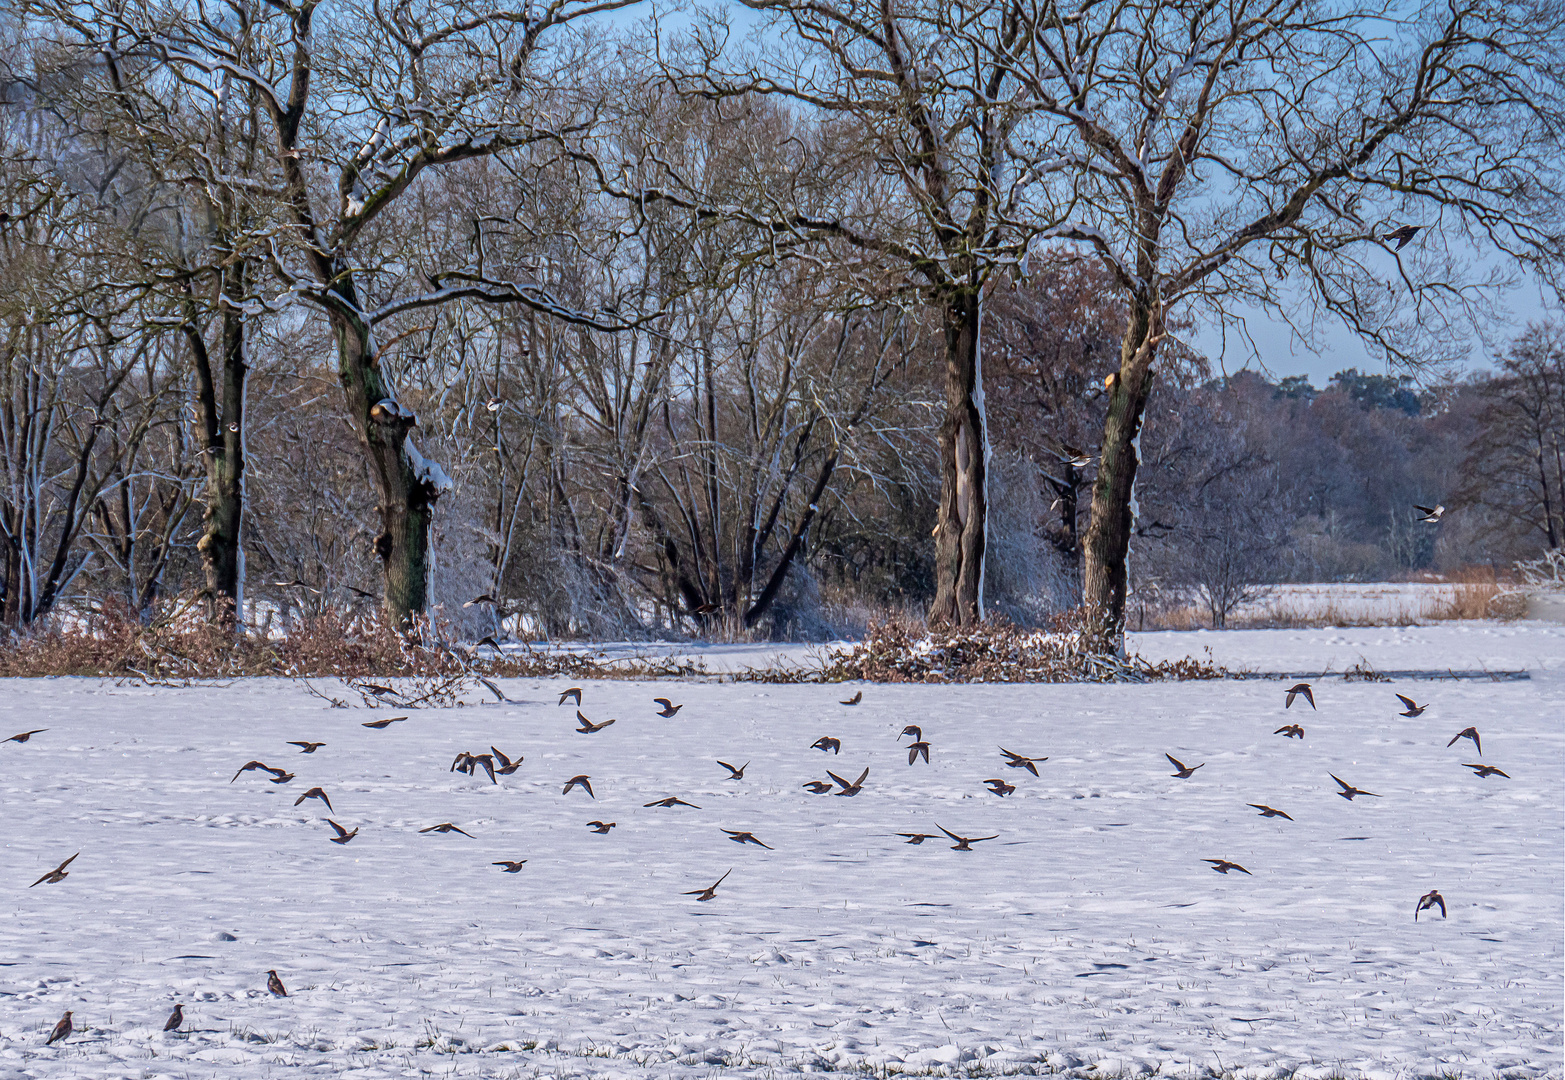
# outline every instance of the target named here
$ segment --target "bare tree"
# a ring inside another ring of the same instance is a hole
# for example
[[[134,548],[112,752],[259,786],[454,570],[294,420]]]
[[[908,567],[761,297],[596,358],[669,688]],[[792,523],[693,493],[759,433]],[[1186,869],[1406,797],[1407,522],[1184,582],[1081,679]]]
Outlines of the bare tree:
[[[560,307],[533,283],[490,279],[472,263],[388,278],[386,286],[413,285],[404,295],[385,295],[375,264],[396,261],[397,238],[381,233],[388,209],[420,187],[422,174],[478,158],[556,147],[591,123],[591,94],[579,79],[589,65],[592,44],[569,26],[584,17],[629,5],[633,0],[554,0],[540,9],[477,8],[452,0],[401,0],[394,4],[283,2],[258,9],[230,0],[212,18],[199,11],[168,12],[151,3],[70,5],[38,0],[28,10],[68,32],[81,55],[100,57],[110,81],[155,80],[165,71],[164,93],[219,99],[236,83],[249,88],[266,123],[267,169],[257,182],[275,194],[285,231],[258,239],[290,293],[318,307],[332,328],[341,383],[380,497],[381,528],[374,547],[385,568],[385,611],[404,626],[429,605],[429,533],[435,502],[451,485],[445,469],[419,452],[410,436],[418,417],[401,402],[380,363],[375,328],[388,319],[462,298],[525,305],[558,316],[598,324]]]
[[[1509,527],[1517,527],[1550,550],[1565,548],[1565,331],[1555,325],[1534,325],[1516,340],[1506,354],[1498,359],[1498,371],[1480,386],[1486,404],[1479,418],[1482,426],[1463,465],[1464,481],[1458,497],[1465,506],[1494,510]]]
[[[1058,120],[1056,147],[1071,159],[1072,214],[1053,234],[1105,266],[1129,309],[1118,362],[1108,373],[1109,397],[1085,549],[1086,600],[1110,643],[1122,634],[1139,432],[1159,360],[1178,311],[1236,316],[1243,304],[1288,314],[1284,278],[1301,283],[1317,312],[1339,319],[1395,361],[1414,365],[1437,354],[1445,333],[1477,306],[1484,273],[1462,273],[1471,244],[1529,266],[1552,281],[1562,256],[1559,143],[1561,89],[1557,47],[1565,12],[1554,4],[1499,5],[1463,0],[1407,10],[1377,3],[1324,6],[1301,0],[1244,0],[1226,5],[1134,1],[1122,4],[1042,5],[1028,11],[1025,93]]]

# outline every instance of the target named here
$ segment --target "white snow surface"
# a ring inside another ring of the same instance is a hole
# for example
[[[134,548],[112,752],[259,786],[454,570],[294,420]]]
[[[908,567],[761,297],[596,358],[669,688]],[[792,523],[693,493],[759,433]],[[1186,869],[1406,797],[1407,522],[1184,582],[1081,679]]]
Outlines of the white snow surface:
[[[565,682],[502,681],[514,703],[419,711],[381,731],[359,726],[397,711],[333,708],[284,679],[173,689],[78,679],[13,681],[0,688],[0,733],[47,727],[27,743],[0,742],[0,1078],[387,1076],[778,1077],[826,1070],[932,1074],[1211,1075],[1330,1077],[1561,1077],[1565,907],[1565,740],[1559,628],[1520,624],[1457,641],[1407,642],[1408,631],[1272,631],[1270,648],[1243,633],[1178,635],[1273,671],[1330,655],[1396,669],[1421,652],[1458,668],[1544,657],[1528,682],[1316,682],[1317,712],[1267,681],[1110,685],[841,686],[585,682],[583,713],[619,721],[591,736],[575,733],[574,708],[555,704]],[[449,771],[453,756],[496,747],[526,762],[498,784]],[[802,783],[871,769],[858,797],[811,796]],[[334,846],[319,802],[292,803],[319,784],[356,840]],[[937,823],[962,835],[999,837],[957,852],[943,838],[910,847],[897,832],[938,832]],[[921,724],[933,763],[910,766],[900,730]],[[236,769],[253,758],[298,774],[284,786]],[[999,747],[1041,757],[1038,777],[1004,766]],[[1418,897],[1436,887],[1450,911],[1413,917]],[[70,1008],[78,1033],[46,1048],[49,1029]],[[1337,798],[1331,772],[1382,797]],[[1419,719],[1399,717],[1395,691],[1430,705]],[[64,882],[28,885],[77,850]],[[1483,751],[1446,741],[1469,724],[1482,733]],[[590,774],[597,798],[560,789],[576,773]],[[775,850],[733,843],[720,829],[749,830]],[[186,1004],[183,1031],[160,1031],[174,1001]],[[1216,874],[1203,859],[1233,859],[1254,874]],[[684,703],[673,719],[655,717],[654,695]],[[1467,761],[1499,765],[1511,778],[1477,778]],[[1175,780],[1164,752],[1203,768]],[[809,748],[823,734],[842,739],[840,757]],[[264,986],[274,967],[292,995],[278,1000]],[[732,870],[710,903],[688,896]],[[1261,818],[1247,803],[1271,804],[1295,820]],[[1005,799],[984,789],[991,776],[1017,785]],[[1303,741],[1272,734],[1287,721],[1304,725]],[[644,807],[671,794],[701,807]],[[474,835],[418,833],[446,821]],[[619,823],[607,836],[585,827],[591,818]],[[324,740],[310,756],[285,742]],[[749,766],[736,781],[715,760]],[[490,863],[528,859],[516,875]]]

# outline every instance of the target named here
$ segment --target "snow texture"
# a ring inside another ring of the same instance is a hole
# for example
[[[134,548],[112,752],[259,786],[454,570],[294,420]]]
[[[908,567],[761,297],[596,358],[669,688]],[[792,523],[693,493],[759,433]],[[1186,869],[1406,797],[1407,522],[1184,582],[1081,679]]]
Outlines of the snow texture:
[[[1316,712],[1267,681],[1098,686],[863,686],[862,705],[840,706],[855,686],[586,682],[582,712],[616,724],[583,736],[557,682],[503,681],[512,703],[416,712],[380,731],[360,726],[393,710],[336,709],[281,679],[175,689],[76,679],[10,682],[0,694],[0,734],[47,727],[26,743],[0,742],[0,1077],[545,1076],[656,1078],[783,1076],[813,1071],[1211,1075],[1557,1077],[1561,1075],[1564,749],[1559,628],[1523,626],[1436,648],[1402,641],[1415,631],[1272,632],[1270,652],[1254,635],[1183,635],[1279,671],[1328,653],[1400,668],[1407,647],[1465,669],[1499,657],[1546,656],[1527,683],[1315,682]],[[526,762],[498,783],[449,771],[455,755],[495,747]],[[937,827],[994,839],[957,852],[941,837],[912,847],[896,834]],[[811,796],[804,782],[871,771],[858,797]],[[921,724],[932,761],[909,767],[902,727]],[[253,758],[298,774],[285,785],[237,768]],[[1041,758],[1038,777],[1004,766],[998,747]],[[1450,911],[1413,917],[1418,897],[1437,887]],[[44,1039],[67,1008],[78,1032],[49,1048]],[[332,845],[325,817],[362,830],[348,846]],[[1331,772],[1382,797],[1338,798]],[[1397,691],[1430,706],[1417,720],[1398,717]],[[65,881],[28,885],[77,850]],[[719,829],[749,830],[774,850],[734,843]],[[596,798],[560,787],[579,772],[591,775]],[[685,705],[674,719],[654,717],[654,695]],[[1203,859],[1232,859],[1253,873],[1216,874]],[[161,1032],[174,1001],[185,1003],[184,1029]],[[1175,780],[1164,752],[1204,768]],[[1479,779],[1467,761],[1498,765],[1512,777]],[[268,995],[265,972],[275,967],[292,996]],[[1446,741],[1471,724],[1484,751]],[[824,734],[842,739],[841,756],[809,749]],[[335,810],[294,799],[319,784]],[[710,903],[689,897],[731,870]],[[1262,818],[1247,803],[1271,804],[1295,819]],[[1004,799],[984,789],[991,776],[1017,785]],[[1272,734],[1290,721],[1305,726],[1303,741]],[[701,807],[647,808],[670,794]],[[418,832],[448,821],[473,835]],[[733,781],[715,759],[749,766]],[[287,740],[325,741],[308,756]],[[515,875],[490,863],[528,859]]]

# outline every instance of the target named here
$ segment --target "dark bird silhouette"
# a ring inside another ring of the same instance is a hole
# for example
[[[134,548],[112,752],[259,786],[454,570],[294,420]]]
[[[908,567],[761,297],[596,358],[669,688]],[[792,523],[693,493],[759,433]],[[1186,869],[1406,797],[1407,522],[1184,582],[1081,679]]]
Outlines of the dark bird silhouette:
[[[919,740],[908,745],[908,764],[912,766],[917,759],[921,754],[926,764],[929,764],[929,752],[930,744],[926,741]]]
[[[167,1019],[163,1028],[165,1032],[177,1030],[183,1024],[182,1003],[175,1003],[173,1007],[173,1011]]]
[[[484,769],[492,783],[497,783],[495,769],[495,763],[493,757],[489,754],[481,754],[479,755],[471,755],[471,771],[475,776],[478,766]]]
[[[829,751],[835,754],[840,754],[840,739],[827,736],[816,740],[811,746],[824,752]]]
[[[1405,710],[1398,715],[1411,718],[1419,716],[1429,706],[1416,704],[1412,699],[1400,694],[1394,695],[1403,703]]]
[[[1436,890],[1432,890],[1421,897],[1415,910],[1415,922],[1417,922],[1420,912],[1439,906],[1443,919],[1447,917],[1446,906],[1442,895]]]
[[[274,776],[282,774],[285,770],[274,768],[266,765],[262,762],[253,760],[244,765],[236,772],[231,780],[231,784],[237,780],[239,776],[246,772],[258,769],[272,773]]]
[[[367,683],[359,683],[356,688],[377,697],[392,696],[398,696],[396,690],[389,686]]]
[[[407,720],[409,718],[405,715],[364,723],[360,725],[364,727],[374,729],[386,729],[390,724]]]
[[[73,1032],[72,1011],[67,1010],[54,1027],[45,1045],[52,1045],[55,1041],[59,1041],[69,1037]]]
[[[471,773],[474,766],[474,756],[469,752],[464,751],[458,753],[454,759],[449,771],[467,773]]]
[[[990,778],[982,782],[989,786],[990,791],[997,796],[1004,797],[1010,794],[1016,790],[1015,786],[1006,782],[1000,778]]]
[[[3,741],[11,742],[15,742],[20,744],[28,742],[33,735],[47,731],[48,729],[35,729],[17,734]]]
[[[584,733],[588,734],[595,733],[617,722],[615,718],[612,718],[600,723],[594,723],[589,720],[578,710],[577,713],[577,718],[581,726],[575,729],[578,733]]]
[[[268,970],[267,989],[276,997],[285,997],[289,996],[280,978],[275,970]]]
[[[915,741],[922,740],[922,731],[920,726],[911,724],[904,727],[898,738],[905,736],[911,736]]]
[[[1333,774],[1329,774],[1339,785],[1343,790],[1336,793],[1347,800],[1352,801],[1357,795],[1364,795],[1374,797],[1382,797],[1375,793],[1356,788],[1337,777]]]
[[[1227,860],[1219,859],[1202,859],[1211,864],[1214,871],[1227,875],[1233,869],[1253,877],[1250,872],[1239,864]]]
[[[910,833],[899,833],[895,835],[907,838],[905,842],[909,845],[921,845],[924,840],[934,838],[938,834]]]
[[[1290,708],[1297,696],[1301,695],[1310,703],[1312,710],[1316,708],[1310,683],[1300,682],[1291,687],[1286,691],[1285,708]]]
[[[1033,758],[1020,755],[1001,747],[999,751],[1009,759],[1006,763],[1008,767],[1025,769],[1035,776],[1039,775],[1036,766],[1036,762],[1047,761],[1048,757],[1041,757]]]
[[[579,709],[581,705],[582,691],[581,687],[573,687],[567,689],[561,693],[558,704],[563,706],[568,699],[574,699],[575,706]]]
[[[654,801],[643,805],[648,808],[653,807],[670,808],[676,806],[685,806],[700,809],[697,805],[689,803],[675,796],[670,796],[663,799]]]
[[[660,717],[667,718],[673,717],[684,705],[676,705],[666,698],[653,698],[654,703],[662,706],[661,710],[657,713]]]
[[[473,839],[471,834],[449,822],[445,822],[418,830],[421,834],[435,832],[445,834],[456,832]]]
[[[575,786],[581,786],[590,796],[595,799],[595,795],[591,786],[589,777],[584,774],[575,776],[569,779],[562,790],[562,794],[568,794],[571,789]]]
[[[1497,767],[1482,764],[1468,763],[1463,763],[1464,767],[1472,768],[1478,778],[1486,778],[1492,775],[1497,775],[1510,780],[1509,775]]]
[[[287,745],[294,745],[301,748],[301,753],[308,754],[312,754],[318,749],[326,744],[322,742],[298,741],[290,741]]]
[[[724,828],[720,830],[728,835],[730,840],[740,844],[751,843],[769,850],[773,850],[770,845],[767,845],[757,839],[752,832],[746,831],[737,831]]]
[[[64,861],[57,867],[42,876],[28,887],[33,887],[40,883],[59,883],[69,876],[65,868],[81,853],[79,852]]]
[[[493,635],[486,635],[473,644],[474,651],[486,645],[490,646],[497,652],[502,651],[502,647]]]
[[[491,751],[498,765],[497,772],[501,775],[511,775],[520,767],[525,757],[519,754],[514,760],[491,745]]]
[[[329,798],[322,788],[317,786],[310,789],[296,799],[295,804],[296,807],[302,804],[305,800],[313,798],[319,799],[327,806],[328,810],[334,812],[334,809],[331,804]]]
[[[681,895],[695,895],[700,903],[714,899],[716,890],[726,878],[732,872],[732,868],[710,886],[703,889],[686,891]]]
[[[331,842],[341,845],[345,845],[353,839],[359,831],[358,826],[350,831],[346,830],[338,823],[328,817],[327,822],[337,834],[334,838],[330,838]]]
[[[839,796],[856,796],[861,790],[863,784],[869,773],[870,768],[866,767],[856,780],[851,783],[828,770],[828,775],[844,789],[833,793]]]
[[[1290,815],[1283,811],[1272,808],[1264,804],[1246,804],[1260,811],[1259,816],[1270,818],[1273,817],[1281,817],[1291,821],[1293,820]]]
[[[1183,763],[1171,755],[1165,753],[1165,757],[1171,762],[1178,771],[1174,774],[1169,775],[1178,778],[1189,778],[1198,769],[1204,766],[1205,763],[1192,767],[1187,766]]]
[[[595,833],[602,834],[606,834],[618,824],[615,822],[606,822],[596,820],[586,823]]]
[[[1275,730],[1274,734],[1284,735],[1285,737],[1303,739],[1304,737],[1304,730],[1299,724],[1290,724]]]
[[[729,771],[730,775],[727,779],[743,779],[745,769],[748,767],[748,760],[744,765],[737,768],[726,762],[720,760],[715,762]]]
[[[498,599],[490,594],[484,593],[464,603],[462,607],[467,608],[482,604],[495,605],[501,603]]]
[[[1456,741],[1463,738],[1468,738],[1473,742],[1481,757],[1481,746],[1480,737],[1475,727],[1470,726],[1464,729],[1451,739],[1448,743],[1448,747],[1453,746]]]
[[[804,788],[814,794],[821,795],[833,790],[833,784],[829,782],[816,781],[812,781],[802,785]]]
[[[1383,241],[1396,243],[1396,250],[1399,251],[1406,246],[1423,227],[1419,225],[1403,225],[1382,236]]]
[[[950,850],[972,851],[970,844],[998,838],[998,834],[984,837],[970,838],[958,836],[936,823],[938,828],[948,837],[958,842]]]
[[[857,706],[862,700],[863,692],[859,689],[852,698],[840,701],[840,704],[847,706]]]
[[[516,873],[521,871],[527,860],[511,861],[502,860],[494,862],[490,865],[501,866],[505,868],[503,872],[508,873]]]
[[[277,785],[281,785],[289,783],[295,777],[295,773],[290,772],[278,769],[280,770],[271,770],[276,774],[269,778],[268,782]]]
[[[1415,520],[1427,523],[1437,523],[1441,518],[1446,509],[1442,504],[1432,508],[1415,504],[1414,506],[1415,510],[1420,511],[1422,515]]]

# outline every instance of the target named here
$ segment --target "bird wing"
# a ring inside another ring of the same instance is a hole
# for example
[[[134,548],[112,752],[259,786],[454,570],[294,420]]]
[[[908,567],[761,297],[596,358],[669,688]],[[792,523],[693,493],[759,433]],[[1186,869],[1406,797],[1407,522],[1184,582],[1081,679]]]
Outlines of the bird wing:
[[[714,891],[732,871],[732,867],[730,870],[723,875],[710,887]]]
[[[491,752],[499,762],[502,768],[508,768],[511,764],[511,759],[506,755],[491,745]]]
[[[326,819],[328,824],[332,827],[339,837],[347,835],[347,831],[338,823],[331,819]]]
[[[936,823],[937,827],[950,838],[959,842],[965,843],[968,842],[966,839],[953,833]]]
[[[1183,763],[1169,754],[1165,753],[1165,757],[1178,769],[1183,770],[1187,768]]]
[[[653,698],[654,704],[658,704],[666,710],[672,707],[672,703],[670,699],[664,698]]]
[[[1394,695],[1401,701],[1408,710],[1411,710],[1417,708],[1416,704],[1412,699],[1400,694]]]
[[[830,770],[827,770],[828,775],[838,784],[845,789],[850,789],[853,785]]]
[[[1435,508],[1425,506],[1417,504],[1414,504],[1415,509],[1424,513],[1425,514],[1431,514],[1435,512]]]

